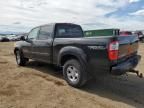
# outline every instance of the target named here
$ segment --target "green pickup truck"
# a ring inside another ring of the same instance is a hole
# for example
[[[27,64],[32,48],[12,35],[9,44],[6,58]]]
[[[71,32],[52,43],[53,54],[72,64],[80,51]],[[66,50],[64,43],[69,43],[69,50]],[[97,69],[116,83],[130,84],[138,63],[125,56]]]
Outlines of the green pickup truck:
[[[100,29],[98,30],[88,30],[84,31],[84,33],[85,37],[89,37],[102,36],[115,36],[119,35],[120,30],[118,29]]]

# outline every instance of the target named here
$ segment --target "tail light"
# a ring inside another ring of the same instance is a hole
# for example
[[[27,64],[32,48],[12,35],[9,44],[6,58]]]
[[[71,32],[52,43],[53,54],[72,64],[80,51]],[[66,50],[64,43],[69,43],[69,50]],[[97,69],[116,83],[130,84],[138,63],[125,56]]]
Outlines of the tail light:
[[[117,60],[118,59],[118,55],[119,45],[118,41],[112,41],[109,45],[108,51],[108,55],[110,60]]]

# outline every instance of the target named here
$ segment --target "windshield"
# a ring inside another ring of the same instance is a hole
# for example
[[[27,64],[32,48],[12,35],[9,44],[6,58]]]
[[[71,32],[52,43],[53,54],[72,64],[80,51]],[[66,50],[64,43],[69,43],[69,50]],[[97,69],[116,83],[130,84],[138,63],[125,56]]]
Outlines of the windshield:
[[[81,37],[83,36],[83,33],[81,27],[77,25],[65,24],[59,24],[58,26],[57,24],[56,31],[56,37],[61,37],[68,38]]]

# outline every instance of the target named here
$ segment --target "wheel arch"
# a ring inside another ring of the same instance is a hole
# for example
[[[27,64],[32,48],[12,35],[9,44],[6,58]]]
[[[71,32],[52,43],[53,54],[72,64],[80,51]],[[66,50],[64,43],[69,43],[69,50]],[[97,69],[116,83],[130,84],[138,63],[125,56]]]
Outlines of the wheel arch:
[[[21,49],[17,47],[15,47],[14,50],[14,54],[16,54],[16,51]]]
[[[70,59],[75,59],[86,64],[87,62],[87,57],[84,51],[81,49],[77,47],[68,46],[70,47],[65,47],[62,49],[60,51],[58,55],[58,65],[63,66],[66,61]]]

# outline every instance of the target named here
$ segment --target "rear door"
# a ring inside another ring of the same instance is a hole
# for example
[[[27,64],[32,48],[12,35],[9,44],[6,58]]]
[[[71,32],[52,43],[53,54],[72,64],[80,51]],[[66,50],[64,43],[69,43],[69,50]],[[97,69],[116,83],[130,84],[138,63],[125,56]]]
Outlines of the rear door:
[[[32,50],[33,54],[33,58],[35,58],[35,59],[49,63],[50,63],[52,59],[51,54],[52,56],[52,50],[53,36],[52,38],[53,30],[53,26],[51,25],[44,25],[46,26],[41,26],[40,29],[37,39],[33,41]]]
[[[118,37],[119,43],[120,44],[119,47],[119,55],[118,56],[119,60],[122,59],[120,60],[125,59],[131,56],[136,54],[137,53],[139,40],[137,36],[133,35],[129,35],[131,36],[120,36]]]

